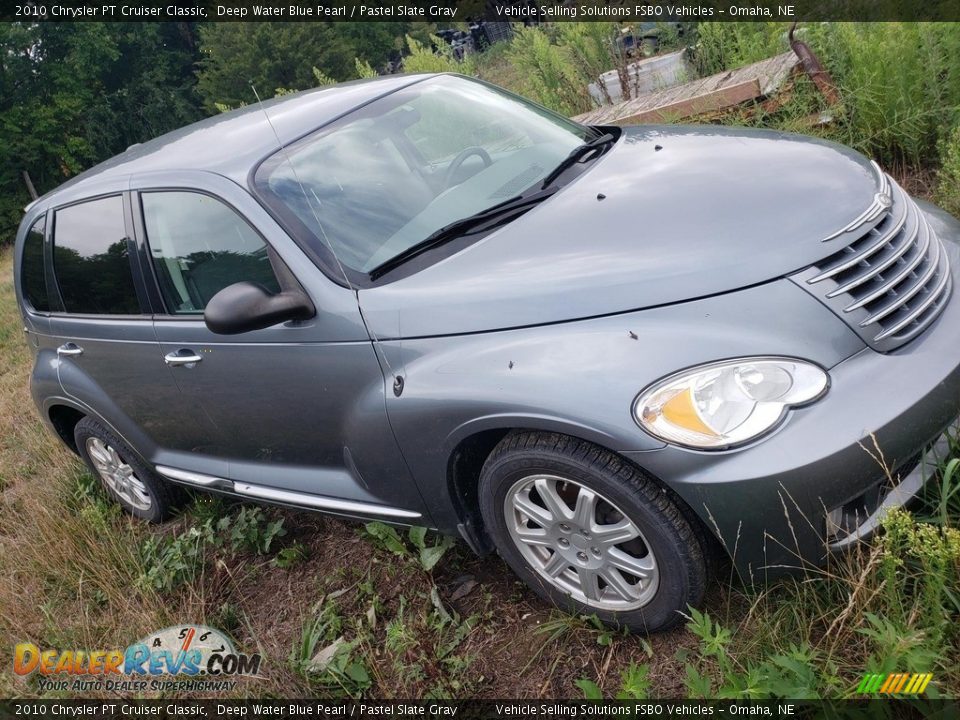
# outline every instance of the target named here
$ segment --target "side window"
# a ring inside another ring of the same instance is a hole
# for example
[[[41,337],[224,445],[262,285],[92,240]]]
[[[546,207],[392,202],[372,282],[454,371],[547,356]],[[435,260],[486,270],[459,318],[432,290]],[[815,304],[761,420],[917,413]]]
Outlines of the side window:
[[[21,284],[23,296],[27,303],[35,310],[41,312],[48,312],[50,308],[46,286],[45,269],[43,254],[43,245],[46,223],[45,217],[36,221],[28,232],[24,244],[21,268]]]
[[[66,312],[97,314],[141,314],[136,294],[129,260],[122,199],[119,195],[68,206],[56,212],[54,224],[54,272]]]
[[[265,243],[244,219],[223,203],[209,196],[194,192],[164,191],[142,193],[141,200],[147,237],[160,288],[169,312],[177,314],[201,313],[211,298],[223,288],[240,281],[256,282],[275,294],[280,288],[270,263]]]

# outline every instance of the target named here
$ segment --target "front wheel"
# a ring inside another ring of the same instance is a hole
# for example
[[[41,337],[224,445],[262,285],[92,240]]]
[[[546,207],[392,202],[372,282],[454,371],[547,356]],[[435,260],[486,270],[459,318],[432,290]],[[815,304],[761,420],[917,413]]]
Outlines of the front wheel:
[[[614,454],[582,441],[556,434],[527,432],[508,435],[493,451],[482,469],[479,488],[481,511],[487,529],[505,562],[539,595],[572,612],[597,615],[604,622],[642,632],[665,630],[679,622],[687,608],[701,603],[707,580],[707,565],[702,544],[693,525],[666,492],[638,470]]]

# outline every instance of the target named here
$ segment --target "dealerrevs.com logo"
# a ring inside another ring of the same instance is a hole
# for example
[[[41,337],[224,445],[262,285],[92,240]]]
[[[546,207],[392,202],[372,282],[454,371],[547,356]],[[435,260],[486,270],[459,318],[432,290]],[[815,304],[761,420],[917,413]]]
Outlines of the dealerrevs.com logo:
[[[233,690],[237,683],[237,678],[258,676],[262,655],[238,653],[227,635],[213,628],[192,624],[164,628],[123,649],[84,650],[78,649],[59,650],[43,649],[32,643],[20,643],[15,646],[13,663],[16,676],[26,677],[36,673],[39,690],[80,691],[102,691],[132,693],[175,690],[209,692]]]

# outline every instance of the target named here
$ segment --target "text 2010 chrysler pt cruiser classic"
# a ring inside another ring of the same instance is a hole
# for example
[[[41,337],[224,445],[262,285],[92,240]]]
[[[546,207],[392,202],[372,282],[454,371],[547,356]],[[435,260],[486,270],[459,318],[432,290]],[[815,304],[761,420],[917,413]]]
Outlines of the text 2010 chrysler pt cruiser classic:
[[[256,500],[456,532],[479,552],[493,547],[533,589],[556,603],[643,631],[667,627],[703,596],[713,546],[726,547],[743,576],[756,579],[823,558],[869,534],[886,508],[906,502],[922,486],[927,455],[960,411],[960,298],[950,292],[960,265],[960,222],[912,199],[872,161],[829,142],[780,133],[707,127],[584,127],[486,84],[453,75],[420,74],[323,88],[218,116],[127,150],[29,206],[16,242],[16,282],[28,340],[35,352],[32,393],[49,427],[86,461],[125,510],[151,521],[168,516],[174,482]]]

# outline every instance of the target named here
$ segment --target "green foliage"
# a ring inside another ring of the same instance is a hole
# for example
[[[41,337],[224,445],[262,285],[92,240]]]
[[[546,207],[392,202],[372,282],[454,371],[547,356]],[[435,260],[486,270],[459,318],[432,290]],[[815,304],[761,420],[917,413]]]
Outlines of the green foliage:
[[[359,58],[355,58],[355,65],[357,77],[363,79],[369,79],[378,77],[377,71],[372,67],[368,61],[362,60]],[[314,68],[315,74],[320,72],[315,68]],[[321,79],[318,75],[317,80]]]
[[[380,522],[375,522],[366,523],[364,527],[367,534],[378,546],[401,557],[409,557],[409,552],[395,528]]]
[[[797,38],[810,45],[834,79],[842,99],[842,106],[828,110],[833,119],[831,126],[816,129],[800,125],[800,130],[814,131],[850,145],[889,164],[923,164],[936,160],[938,143],[943,142],[960,115],[960,36],[955,23],[829,23],[812,24],[798,30]],[[735,68],[789,50],[785,33],[787,26],[781,23],[700,23],[694,58],[699,72],[709,74]],[[824,105],[796,104],[780,118],[759,115],[756,124],[784,126],[824,109]]]
[[[580,82],[584,84],[597,81],[602,74],[622,63],[625,58],[621,57],[616,41],[619,35],[619,27],[618,23],[594,22],[565,22],[557,25],[557,43],[566,49],[572,64],[578,71]],[[602,93],[607,93],[605,84],[597,82]],[[608,94],[604,101],[611,102]]]
[[[935,157],[937,144],[944,130],[952,126],[960,107],[960,36],[954,23],[833,23],[819,25],[812,29],[810,42],[821,55],[838,83],[846,105],[850,137],[858,147],[891,161],[898,160],[915,163]]]
[[[395,528],[380,522],[370,522],[365,525],[365,531],[368,537],[383,549],[404,558],[415,557],[423,570],[429,573],[455,543],[452,537],[444,536],[439,536],[434,544],[427,543],[427,528],[414,526],[409,529],[408,536],[410,542],[413,546],[414,552],[410,550],[404,542]]]
[[[305,546],[299,542],[295,542],[288,546],[278,551],[274,559],[274,565],[279,568],[288,569],[297,565],[304,561],[307,555]]]
[[[290,667],[306,679],[311,688],[322,689],[326,694],[358,698],[371,686],[372,681],[365,663],[357,650],[361,639],[346,641],[342,634],[345,624],[333,600],[327,600],[322,606],[320,612],[306,620],[299,639],[292,648],[289,657]]]
[[[704,613],[691,608],[687,629],[699,639],[702,664],[713,672],[704,675],[699,667],[688,661],[686,665],[686,686],[690,696],[703,698],[744,699],[775,698],[810,699],[820,697],[822,671],[815,651],[805,644],[790,644],[784,653],[761,654],[759,658],[738,659],[733,647],[733,633]]]
[[[951,622],[951,615],[960,613],[960,530],[947,526],[918,522],[907,512],[899,510],[888,514],[884,522],[885,531],[880,540],[881,557],[880,577],[886,588],[887,617],[905,619],[920,615],[924,619],[926,640],[936,651],[939,644],[957,637],[955,624]],[[956,465],[954,460],[947,466],[955,471]]]
[[[435,544],[429,545],[426,540],[427,529],[423,527],[411,527],[409,531],[409,538],[417,550],[421,567],[427,572],[431,571],[444,555],[454,544],[454,538],[447,536],[439,536]]]
[[[50,190],[86,168],[137,143],[193,121],[200,116],[193,71],[196,26],[192,23],[3,23],[0,28],[0,125],[5,136],[0,144],[0,245],[10,241],[29,198],[21,173],[27,171],[40,194]]]
[[[573,683],[581,690],[585,699],[597,701],[603,700],[603,695],[602,691],[594,681],[584,678],[580,678]]]
[[[698,24],[696,30],[697,40],[694,46],[694,63],[698,72],[705,76],[750,64],[789,50],[785,34],[787,27],[784,23],[766,22],[705,22]]]
[[[321,87],[336,84],[336,80],[325,73],[317,67],[312,67],[312,73],[317,87]],[[355,62],[360,63],[359,59]]]
[[[215,526],[216,536],[219,540],[218,545],[226,545],[232,553],[246,551],[264,555],[268,553],[274,540],[286,534],[282,519],[268,520],[263,508],[244,505],[235,516],[221,518]]]
[[[195,526],[174,537],[165,537],[149,536],[141,546],[141,555],[143,566],[140,578],[141,583],[162,592],[170,592],[194,578],[203,562],[206,548],[211,539],[211,532],[204,532],[209,527],[205,525],[200,527]]]
[[[650,690],[649,667],[645,665],[638,665],[631,663],[621,674],[621,690],[617,693],[616,698],[622,700],[640,700],[648,698]]]
[[[547,107],[568,116],[584,112],[592,108],[592,102],[587,91],[583,76],[577,66],[571,49],[553,43],[544,31],[537,27],[526,27],[517,29],[509,47],[508,56],[512,64],[521,72],[523,93]]]
[[[729,627],[706,614],[691,608],[687,628],[699,641],[695,656],[679,651],[678,660],[684,663],[686,691],[690,697],[808,699],[852,694],[863,673],[926,672],[948,676],[957,661],[960,607],[960,531],[953,527],[956,513],[933,518],[936,522],[921,522],[903,510],[894,510],[885,517],[882,533],[868,546],[823,571],[811,570],[799,581],[788,580],[760,592],[746,616],[751,619],[738,628]],[[941,472],[955,467],[953,459],[942,466]]]
[[[170,592],[193,579],[206,562],[208,553],[217,551],[233,555],[242,552],[251,552],[262,555],[268,553],[275,539],[286,534],[282,520],[269,520],[260,507],[243,506],[235,515],[225,515],[219,518],[209,517],[174,536],[149,536],[143,543],[140,550],[142,565],[140,580],[142,584],[162,592]]]
[[[418,40],[410,35],[406,35],[408,54],[404,59],[403,64],[404,73],[437,73],[450,72],[466,74],[472,74],[472,67],[469,60],[459,61],[455,58],[449,45],[439,38],[431,37],[432,44],[439,49],[433,50],[429,45]]]
[[[355,698],[359,697],[371,686],[372,682],[369,672],[364,661],[355,651],[359,643],[358,641],[343,642],[339,645],[330,663],[326,668],[324,672],[327,678],[325,685],[331,689],[339,688],[345,695]]]
[[[201,49],[197,87],[205,107],[212,113],[218,104],[236,107],[255,101],[251,83],[263,98],[272,96],[277,88],[306,89],[331,79],[342,81],[357,77],[357,58],[369,68],[383,64],[395,49],[394,39],[407,27],[402,23],[343,23],[321,22],[296,23],[229,22],[204,24],[200,29]]]
[[[645,665],[638,665],[632,662],[620,674],[620,688],[615,694],[615,700],[641,700],[648,699],[650,695],[649,667]],[[604,699],[603,692],[596,682],[586,678],[580,678],[573,683],[583,694],[585,700],[600,701]]]
[[[940,148],[940,168],[937,179],[937,187],[935,195],[936,202],[944,209],[956,216],[960,216],[960,125],[956,125],[952,131],[942,142]],[[960,475],[955,465],[953,471],[953,475]]]

